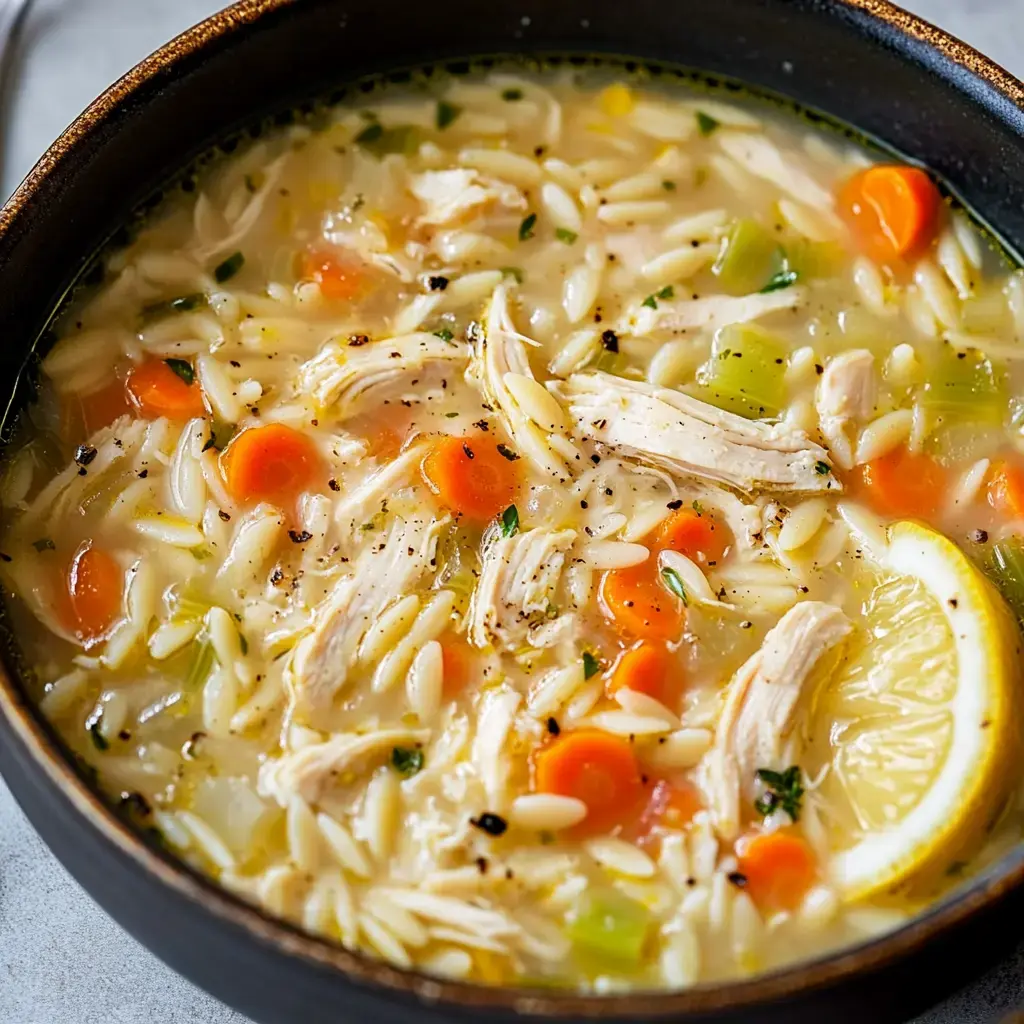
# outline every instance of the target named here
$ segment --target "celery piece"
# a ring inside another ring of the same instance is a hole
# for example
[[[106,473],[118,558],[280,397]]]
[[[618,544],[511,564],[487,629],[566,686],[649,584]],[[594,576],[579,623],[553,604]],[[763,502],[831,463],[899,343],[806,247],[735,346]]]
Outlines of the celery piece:
[[[798,275],[800,281],[833,277],[841,271],[844,261],[844,254],[841,246],[831,242],[815,242],[804,239],[795,239],[788,243],[785,249],[787,267]]]
[[[751,418],[770,417],[778,415],[786,401],[785,374],[788,352],[784,344],[764,329],[752,324],[735,324],[720,329],[713,340],[710,358],[698,370],[696,396],[712,405]]]
[[[212,672],[217,659],[211,642],[205,635],[198,638],[198,642],[193,644],[184,689],[193,692],[202,688]]]
[[[1001,425],[1008,410],[1008,400],[1006,392],[1005,372],[976,349],[956,349],[947,346],[927,367],[926,383],[919,399],[926,416],[929,432],[963,423]]]
[[[355,142],[379,158],[392,153],[411,155],[418,150],[421,139],[421,132],[415,126],[397,126],[390,128],[385,128],[377,122],[373,122],[355,137]]]
[[[1010,310],[1006,297],[999,288],[989,285],[979,285],[978,289],[963,302],[961,307],[962,325],[965,332],[977,335],[1002,336],[1010,330]]]
[[[1010,606],[1020,622],[1024,624],[1024,537],[1014,536],[993,544],[985,570]]]
[[[725,290],[736,295],[743,295],[758,292],[778,273],[786,269],[785,258],[776,238],[763,226],[751,219],[741,219],[736,221],[724,242],[712,270]]]
[[[623,376],[629,363],[628,359],[621,353],[605,350],[601,352],[594,365],[596,369],[618,376]]]
[[[567,934],[579,952],[596,958],[630,964],[640,964],[653,921],[650,911],[641,904],[611,888],[586,893],[582,896],[577,910],[568,923]]]

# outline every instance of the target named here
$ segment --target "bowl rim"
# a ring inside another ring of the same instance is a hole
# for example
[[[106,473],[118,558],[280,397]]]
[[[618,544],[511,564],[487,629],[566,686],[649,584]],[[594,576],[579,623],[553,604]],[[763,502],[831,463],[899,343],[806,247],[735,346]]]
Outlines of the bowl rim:
[[[442,979],[399,968],[361,954],[274,917],[148,841],[86,784],[18,682],[0,665],[0,716],[11,728],[34,772],[40,772],[68,803],[83,824],[90,826],[146,875],[190,902],[194,912],[207,913],[281,954],[339,973],[348,981],[396,997],[413,997],[444,1007],[506,1011],[555,1020],[568,1017],[644,1019],[742,1009],[777,1002],[829,986],[853,974],[867,974],[908,957],[920,947],[1024,885],[1024,848],[1009,852],[979,875],[965,892],[946,897],[896,930],[809,961],[801,961],[748,979],[701,985],[678,991],[643,990],[621,995],[598,995],[490,986]],[[142,92],[218,41],[302,0],[240,0],[189,28],[139,62],[90,103],[52,143],[0,210],[0,244],[31,214],[43,185],[75,161],[77,150]],[[955,36],[886,0],[829,0],[827,4],[930,47],[939,56],[970,72],[1015,106],[1024,109],[1024,84],[1001,66]]]

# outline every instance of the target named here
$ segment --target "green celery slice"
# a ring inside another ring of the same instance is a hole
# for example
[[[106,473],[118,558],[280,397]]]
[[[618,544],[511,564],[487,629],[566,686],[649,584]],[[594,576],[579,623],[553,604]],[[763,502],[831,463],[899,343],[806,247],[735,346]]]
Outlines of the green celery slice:
[[[841,246],[832,242],[816,242],[800,238],[790,241],[785,248],[787,267],[796,272],[800,281],[833,277],[842,270],[845,260],[845,255]]]
[[[1021,623],[1024,624],[1024,537],[1014,536],[996,543],[992,547],[985,569]]]
[[[932,360],[927,368],[926,383],[919,399],[926,414],[929,432],[966,423],[998,426],[1002,424],[1009,407],[1005,371],[975,349],[956,349],[947,346],[938,357]]]
[[[752,324],[737,324],[724,327],[715,334],[709,360],[698,369],[695,396],[719,408],[750,418],[773,417],[779,414],[786,401],[785,373],[788,350],[782,342],[764,329]]]
[[[577,911],[567,924],[567,934],[579,952],[601,959],[615,961],[622,964],[640,964],[653,922],[653,917],[647,908],[613,889],[587,892],[582,896]]]
[[[733,294],[742,295],[759,292],[773,276],[785,268],[785,259],[777,240],[770,231],[754,220],[745,218],[736,221],[725,240],[712,270],[725,290]]]
[[[1010,311],[1006,297],[1000,288],[989,285],[980,285],[973,294],[963,301],[961,311],[963,330],[970,334],[1000,337],[1010,329]]]

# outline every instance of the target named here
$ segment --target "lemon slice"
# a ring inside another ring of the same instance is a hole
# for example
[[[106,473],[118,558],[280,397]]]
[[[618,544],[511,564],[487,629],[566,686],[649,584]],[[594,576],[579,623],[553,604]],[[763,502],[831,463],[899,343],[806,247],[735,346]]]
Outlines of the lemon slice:
[[[833,882],[847,899],[860,899],[940,876],[980,840],[1004,806],[1016,776],[1020,749],[1017,726],[1020,649],[1018,628],[995,590],[952,542],[922,525],[901,522],[891,528],[863,606],[862,626],[852,639],[844,661],[814,700],[803,761],[811,776],[829,766],[817,791],[817,802],[834,854],[829,867]]]

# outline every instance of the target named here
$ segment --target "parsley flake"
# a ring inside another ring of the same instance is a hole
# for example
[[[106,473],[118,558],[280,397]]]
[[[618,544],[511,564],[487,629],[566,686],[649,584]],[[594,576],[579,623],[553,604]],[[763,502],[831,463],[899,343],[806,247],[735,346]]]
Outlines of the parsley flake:
[[[685,587],[682,578],[676,570],[670,567],[665,567],[661,569],[661,578],[665,586],[680,599],[685,607],[688,603]]]
[[[716,129],[720,127],[720,121],[702,111],[697,111],[696,118],[700,134],[705,137],[710,136]]]
[[[168,358],[163,361],[187,386],[191,386],[194,382],[195,378],[195,372],[193,367],[188,361],[175,358]]]
[[[245,258],[242,252],[237,251],[220,263],[214,270],[214,277],[217,282],[222,284],[234,277],[241,269],[245,262]]]
[[[569,245],[575,243],[578,238],[578,233],[566,228],[559,227],[555,229],[555,237],[560,241]]]
[[[831,468],[825,461],[817,461],[814,466],[816,473],[823,476],[827,475],[831,472]]]
[[[400,747],[395,746],[392,750],[391,757],[391,764],[398,773],[407,778],[417,774],[424,766],[424,755],[421,749]]]
[[[534,230],[537,220],[537,215],[534,213],[529,213],[523,220],[520,225],[518,235],[520,241],[525,241],[534,236]]]
[[[601,663],[597,657],[590,651],[584,651],[582,657],[585,680],[589,679],[598,673],[601,669]]]
[[[768,816],[775,810],[781,807],[795,823],[799,820],[804,790],[802,783],[800,767],[794,765],[781,772],[768,769],[758,769],[755,774],[757,779],[767,787],[766,792],[756,800],[754,805],[757,812],[764,816]]]
[[[799,278],[799,273],[795,270],[788,268],[781,270],[774,274],[760,290],[760,294],[767,294],[787,288],[796,283]]]
[[[436,125],[439,130],[443,130],[452,124],[459,116],[463,112],[461,107],[442,100],[438,102],[436,114]]]
[[[519,515],[517,507],[513,504],[506,508],[501,517],[501,528],[502,536],[506,538],[514,536],[520,530]]]

